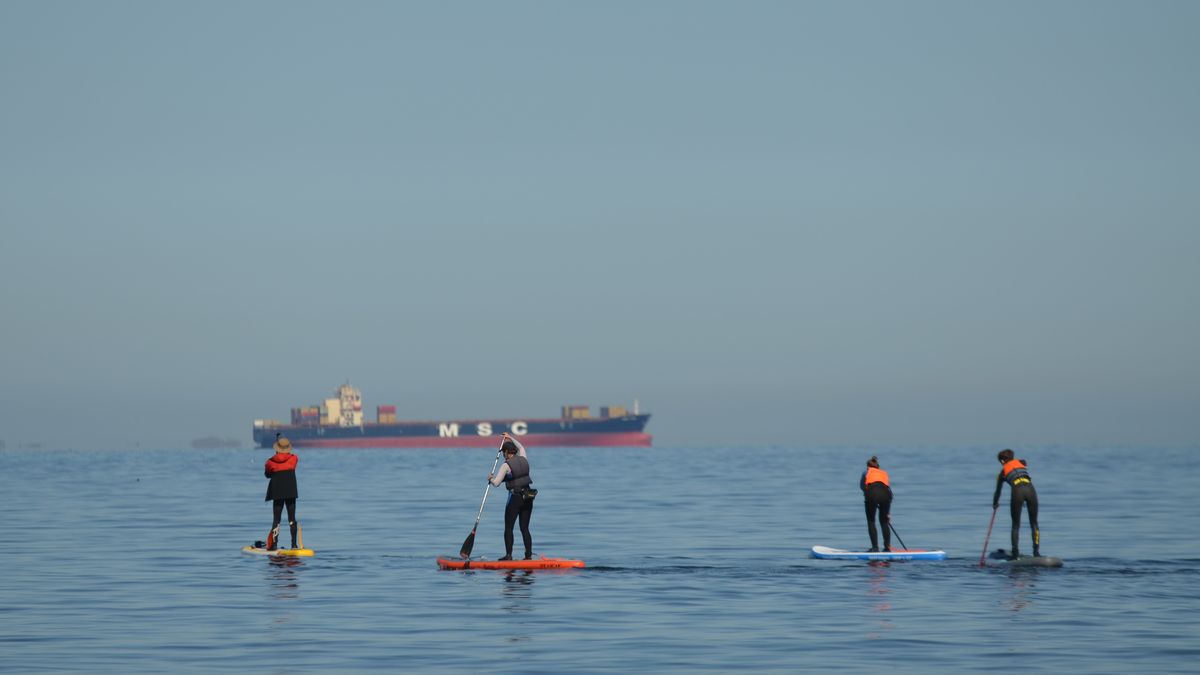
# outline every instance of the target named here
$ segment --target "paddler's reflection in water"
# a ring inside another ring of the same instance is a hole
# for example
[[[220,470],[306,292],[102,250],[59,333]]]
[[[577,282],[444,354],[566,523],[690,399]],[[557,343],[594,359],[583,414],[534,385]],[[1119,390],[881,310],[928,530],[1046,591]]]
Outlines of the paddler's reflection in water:
[[[533,571],[529,570],[509,570],[504,573],[504,584],[502,588],[502,609],[508,612],[521,613],[532,613],[532,589],[535,578]],[[531,635],[527,630],[519,629],[505,639],[510,642],[521,642],[530,640]],[[519,622],[513,626],[521,626]]]
[[[1011,592],[1006,598],[1005,604],[1011,612],[1019,612],[1032,604],[1036,589],[1036,579],[1040,570],[1036,568],[1023,568],[1015,567],[1006,571],[1009,582],[1008,586]]]
[[[299,575],[304,566],[304,560],[294,557],[269,557],[267,569],[267,579],[271,599],[280,600],[292,600],[300,598],[299,589]]]
[[[868,562],[868,575],[867,597],[875,602],[871,608],[876,616],[876,630],[868,633],[867,638],[874,639],[884,637],[882,633],[893,630],[893,625],[887,614],[891,609],[890,596],[891,591],[887,584],[890,571],[891,562],[884,560],[873,560]]]

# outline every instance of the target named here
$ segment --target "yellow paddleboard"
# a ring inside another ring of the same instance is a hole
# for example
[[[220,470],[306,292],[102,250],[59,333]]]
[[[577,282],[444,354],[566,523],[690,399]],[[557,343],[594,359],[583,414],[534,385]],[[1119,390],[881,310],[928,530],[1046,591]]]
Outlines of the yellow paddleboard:
[[[315,555],[313,550],[304,548],[290,549],[280,549],[270,550],[263,548],[259,548],[252,546],[246,546],[241,549],[243,553],[262,555],[275,556],[310,557]]]

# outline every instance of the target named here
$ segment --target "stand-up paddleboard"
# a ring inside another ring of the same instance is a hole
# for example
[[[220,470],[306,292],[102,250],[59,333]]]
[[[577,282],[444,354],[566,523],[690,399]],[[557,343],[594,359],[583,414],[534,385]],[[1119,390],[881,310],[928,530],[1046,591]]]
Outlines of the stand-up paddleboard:
[[[481,558],[464,558],[441,556],[436,559],[440,569],[457,570],[479,569],[484,570],[529,570],[552,569],[581,568],[585,567],[585,563],[581,560],[549,557],[541,557],[530,560],[492,560]]]
[[[297,530],[295,539],[296,547],[288,549],[272,548],[277,545],[277,529],[273,529],[269,534],[266,541],[255,541],[253,545],[243,547],[242,551],[249,554],[292,557],[310,557],[314,555],[314,551],[304,547],[302,527],[297,522]]]
[[[945,560],[947,556],[946,552],[941,550],[897,549],[887,552],[851,551],[823,546],[813,546],[811,554],[813,558],[841,560]]]
[[[1021,555],[1015,559],[1011,559],[1003,548],[989,555],[990,563],[998,566],[1019,567],[1048,567],[1053,568],[1062,567],[1064,564],[1061,558],[1050,556],[1029,556]]]
[[[246,546],[241,549],[243,553],[260,555],[277,556],[304,557],[310,557],[314,555],[314,550],[302,548],[292,549],[273,549],[275,550],[252,546]]]

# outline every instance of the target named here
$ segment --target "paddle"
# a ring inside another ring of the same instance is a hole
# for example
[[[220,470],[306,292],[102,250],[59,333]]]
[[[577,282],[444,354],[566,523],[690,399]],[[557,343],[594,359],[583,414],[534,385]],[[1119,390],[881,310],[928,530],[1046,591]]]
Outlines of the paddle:
[[[490,479],[485,488],[485,493],[478,513],[471,531],[463,544],[459,554],[461,558],[469,558],[473,548],[477,527],[481,519],[482,511],[492,485]],[[503,445],[497,452],[496,458],[492,469],[489,473],[494,475],[499,462]]]
[[[982,566],[986,566],[985,558],[987,553],[988,545],[990,538],[990,534],[992,530],[998,507],[994,507],[985,539],[983,550],[981,554],[979,565]]]
[[[895,529],[891,522],[890,515],[888,521],[888,525],[895,536],[904,550],[908,550],[907,546],[904,543]]]

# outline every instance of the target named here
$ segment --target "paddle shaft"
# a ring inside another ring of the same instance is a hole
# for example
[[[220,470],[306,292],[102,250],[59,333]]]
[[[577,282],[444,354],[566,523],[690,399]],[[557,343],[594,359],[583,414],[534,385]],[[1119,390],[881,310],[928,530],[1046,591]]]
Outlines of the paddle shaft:
[[[485,492],[472,530],[474,532],[481,518],[482,512],[492,485],[491,481],[489,480],[485,488]],[[492,470],[489,473],[489,475],[494,475],[502,452],[498,450]]]
[[[999,507],[994,507],[992,515],[989,524],[982,553],[979,561],[980,566],[986,566],[985,560],[991,533],[998,508]]]
[[[481,519],[482,512],[492,485],[490,478],[485,488],[485,492],[478,512],[471,531],[461,547],[459,555],[463,558],[469,558],[473,548],[477,527]],[[489,475],[494,475],[503,449],[503,443],[498,451],[496,457],[493,467]]]
[[[897,532],[891,522],[889,517],[888,521],[888,525],[891,529],[892,533],[895,535],[901,546],[904,550],[908,550],[908,547],[904,543],[902,539]]]

